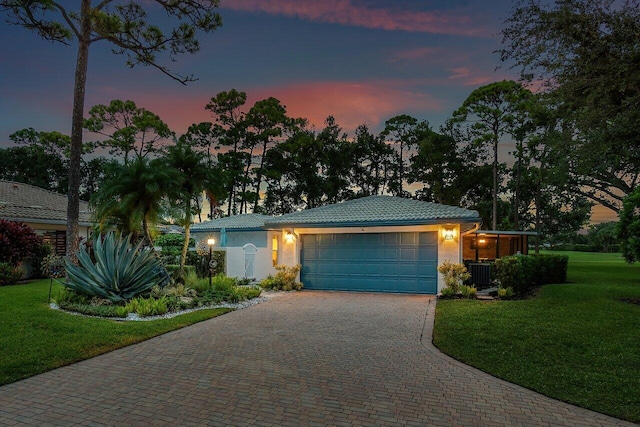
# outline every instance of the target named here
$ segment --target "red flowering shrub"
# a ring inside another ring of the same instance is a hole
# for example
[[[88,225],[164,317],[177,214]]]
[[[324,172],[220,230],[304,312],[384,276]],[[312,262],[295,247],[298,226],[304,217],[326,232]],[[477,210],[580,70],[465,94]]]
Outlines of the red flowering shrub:
[[[37,255],[40,247],[42,246],[42,239],[35,234],[34,230],[25,223],[8,221],[0,218],[0,262],[6,262],[13,266],[17,266],[23,259]]]

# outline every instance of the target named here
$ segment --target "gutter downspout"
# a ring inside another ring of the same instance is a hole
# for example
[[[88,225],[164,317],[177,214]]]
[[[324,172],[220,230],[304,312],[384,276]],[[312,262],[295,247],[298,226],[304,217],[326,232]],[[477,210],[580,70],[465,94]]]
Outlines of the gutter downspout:
[[[463,251],[463,244],[464,246],[463,240],[463,236],[468,235],[475,232],[480,229],[481,225],[481,223],[475,223],[474,228],[463,233],[462,232],[460,237],[462,245],[461,243],[459,251],[460,249],[459,259],[462,259],[464,262]],[[477,257],[477,248],[476,250],[476,259]]]

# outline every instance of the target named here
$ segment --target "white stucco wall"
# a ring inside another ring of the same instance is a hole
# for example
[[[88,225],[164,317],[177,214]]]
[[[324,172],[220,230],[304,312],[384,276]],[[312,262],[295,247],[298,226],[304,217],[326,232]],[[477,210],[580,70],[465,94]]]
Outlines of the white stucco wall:
[[[251,240],[241,242],[243,246],[233,246],[219,247],[220,236],[219,233],[197,233],[196,240],[198,241],[202,240],[206,241],[209,238],[216,238],[216,243],[215,250],[226,252],[225,274],[230,277],[241,278],[245,278],[245,254],[244,245],[248,243],[252,243],[256,246],[256,250],[253,279],[260,281],[268,276],[277,273],[272,264],[272,239],[274,235],[280,239],[279,243],[283,240],[280,238],[282,231],[264,231],[262,232],[255,232],[261,246],[255,245]],[[265,239],[264,233],[266,235],[266,247],[262,246]],[[229,237],[229,241],[234,240]]]
[[[438,231],[438,265],[448,260],[454,262],[459,263],[463,262],[462,255],[462,240],[460,236],[460,226],[455,224],[455,233],[453,241],[449,240],[450,241],[445,240],[443,233],[444,228],[440,227]],[[438,272],[438,294],[445,286],[444,279],[442,275]],[[450,228],[453,226],[448,226],[446,227]]]

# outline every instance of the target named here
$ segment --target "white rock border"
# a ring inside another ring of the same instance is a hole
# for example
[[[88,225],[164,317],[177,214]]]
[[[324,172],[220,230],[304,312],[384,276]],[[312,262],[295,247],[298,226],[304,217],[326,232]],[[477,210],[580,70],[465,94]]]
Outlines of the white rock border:
[[[88,315],[72,311],[62,309],[57,304],[53,302],[49,304],[51,309],[58,310],[73,315],[85,317],[111,320],[123,322],[130,321],[151,321],[163,319],[167,319],[192,312],[206,309],[225,308],[230,308],[236,310],[247,308],[269,300],[280,295],[296,291],[262,291],[261,295],[255,298],[237,303],[223,303],[214,305],[210,305],[193,308],[180,311],[167,313],[163,315],[143,317],[138,316],[136,313],[129,313],[128,318],[114,317],[108,317]]]

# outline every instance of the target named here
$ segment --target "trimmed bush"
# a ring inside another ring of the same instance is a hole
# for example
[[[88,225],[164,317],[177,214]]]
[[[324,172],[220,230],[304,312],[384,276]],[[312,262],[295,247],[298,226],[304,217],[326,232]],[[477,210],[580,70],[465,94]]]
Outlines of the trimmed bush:
[[[518,255],[500,258],[495,262],[495,278],[498,283],[500,288],[506,288],[511,287],[516,295],[523,296],[531,292],[534,288],[545,284],[556,283],[564,283],[566,280],[568,261],[568,257],[564,255],[548,255]]]
[[[7,262],[0,262],[0,286],[14,285],[22,278],[23,272],[21,268],[14,266]]]
[[[532,255],[538,260],[538,264],[545,274],[542,278],[542,284],[561,283],[566,282],[568,265],[568,256],[564,255],[553,255],[545,254],[543,255]]]
[[[475,287],[471,286],[462,285],[459,290],[462,297],[462,298],[471,299],[475,299],[477,295],[477,290]]]
[[[463,283],[471,278],[471,274],[467,270],[464,264],[460,263],[454,263],[449,260],[445,260],[442,264],[438,266],[438,271],[443,275],[446,287],[452,289],[455,293],[459,292]]]
[[[164,234],[158,237],[154,241],[154,245],[160,246],[164,249],[166,247],[176,247],[181,249],[184,243],[185,236],[181,234],[170,233],[168,234]],[[195,240],[192,238],[190,238],[189,247],[195,246]]]
[[[440,297],[445,299],[457,297],[457,291],[450,287],[445,287],[441,290],[440,295]]]
[[[16,222],[0,219],[0,262],[5,262],[10,264],[15,267],[25,258],[41,256],[42,252],[42,239],[36,235],[33,229],[26,224],[21,222]]]
[[[497,294],[499,299],[509,299],[513,297],[514,293],[513,289],[510,287],[506,287],[508,288],[502,288],[498,289],[498,293]]]
[[[259,283],[262,288],[287,291],[294,290],[300,290],[303,288],[303,284],[296,281],[297,276],[301,269],[301,265],[297,265],[292,267],[288,267],[283,265],[279,265],[274,268],[278,271],[274,277],[270,275]]]

